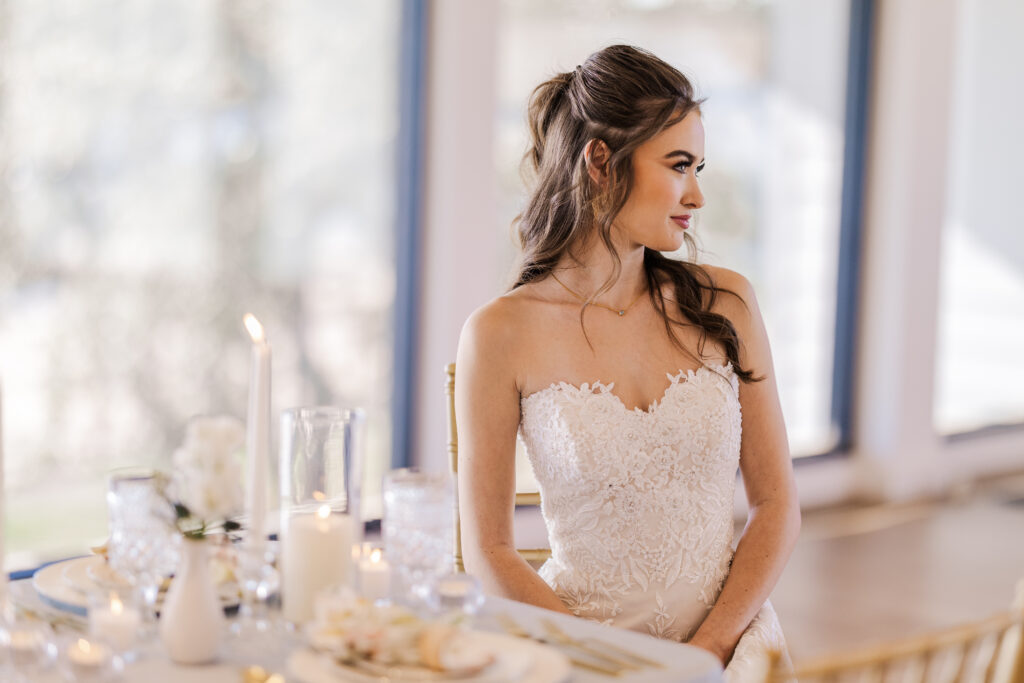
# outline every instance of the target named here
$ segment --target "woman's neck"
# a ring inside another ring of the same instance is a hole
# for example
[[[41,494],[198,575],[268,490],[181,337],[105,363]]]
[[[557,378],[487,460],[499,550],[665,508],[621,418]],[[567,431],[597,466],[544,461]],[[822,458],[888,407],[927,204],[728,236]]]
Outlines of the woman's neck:
[[[602,241],[592,239],[590,244],[563,256],[552,272],[560,283],[582,298],[588,299],[600,290],[615,273],[615,261]],[[631,249],[616,249],[621,267],[618,276],[609,289],[598,296],[594,302],[620,308],[627,306],[647,289],[647,280],[643,265],[644,247],[638,245]]]

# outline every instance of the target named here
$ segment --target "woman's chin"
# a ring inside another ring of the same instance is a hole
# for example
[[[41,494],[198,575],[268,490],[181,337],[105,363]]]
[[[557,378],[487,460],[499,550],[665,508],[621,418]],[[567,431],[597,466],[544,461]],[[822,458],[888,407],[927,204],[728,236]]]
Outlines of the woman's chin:
[[[678,251],[684,247],[685,241],[681,233],[678,238],[672,238],[658,241],[657,243],[653,243],[646,245],[648,249],[666,253]]]

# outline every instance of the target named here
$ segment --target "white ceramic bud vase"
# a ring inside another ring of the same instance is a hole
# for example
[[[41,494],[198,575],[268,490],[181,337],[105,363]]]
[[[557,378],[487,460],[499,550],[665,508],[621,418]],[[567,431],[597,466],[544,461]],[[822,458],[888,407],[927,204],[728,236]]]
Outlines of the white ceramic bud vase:
[[[212,661],[218,654],[225,630],[226,620],[209,568],[208,543],[204,540],[193,540],[185,538],[181,545],[181,561],[161,608],[159,628],[161,639],[168,655],[174,661],[181,664],[198,664]]]

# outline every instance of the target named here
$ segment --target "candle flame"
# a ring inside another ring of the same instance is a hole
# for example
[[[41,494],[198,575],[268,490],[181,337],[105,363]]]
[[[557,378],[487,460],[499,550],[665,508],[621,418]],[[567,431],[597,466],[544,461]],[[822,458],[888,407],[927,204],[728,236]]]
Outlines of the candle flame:
[[[326,520],[331,515],[331,510],[330,506],[325,504],[326,505],[322,505],[317,509],[316,514],[319,519]]]
[[[83,638],[79,638],[77,644],[79,649],[83,652],[87,654],[91,651],[91,643],[87,640]]]
[[[376,548],[370,553],[370,562],[374,564],[378,564],[381,562],[382,554],[382,549]]]
[[[111,612],[116,615],[123,613],[123,604],[117,595],[112,595],[110,604]]]
[[[320,491],[315,491],[312,493],[312,497],[315,501],[320,502],[324,501],[327,497]]]
[[[250,313],[246,313],[243,319],[244,324],[254,343],[257,343],[265,341],[264,328],[255,316]]]

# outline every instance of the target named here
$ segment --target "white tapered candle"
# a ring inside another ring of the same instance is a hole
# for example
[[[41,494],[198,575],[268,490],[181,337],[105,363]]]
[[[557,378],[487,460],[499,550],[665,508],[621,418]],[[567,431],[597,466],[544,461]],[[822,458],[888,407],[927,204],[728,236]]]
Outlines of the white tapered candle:
[[[252,314],[245,314],[244,323],[252,340],[251,365],[247,427],[247,479],[246,506],[249,519],[248,543],[254,548],[262,546],[266,537],[266,492],[269,463],[271,351],[262,326]]]

